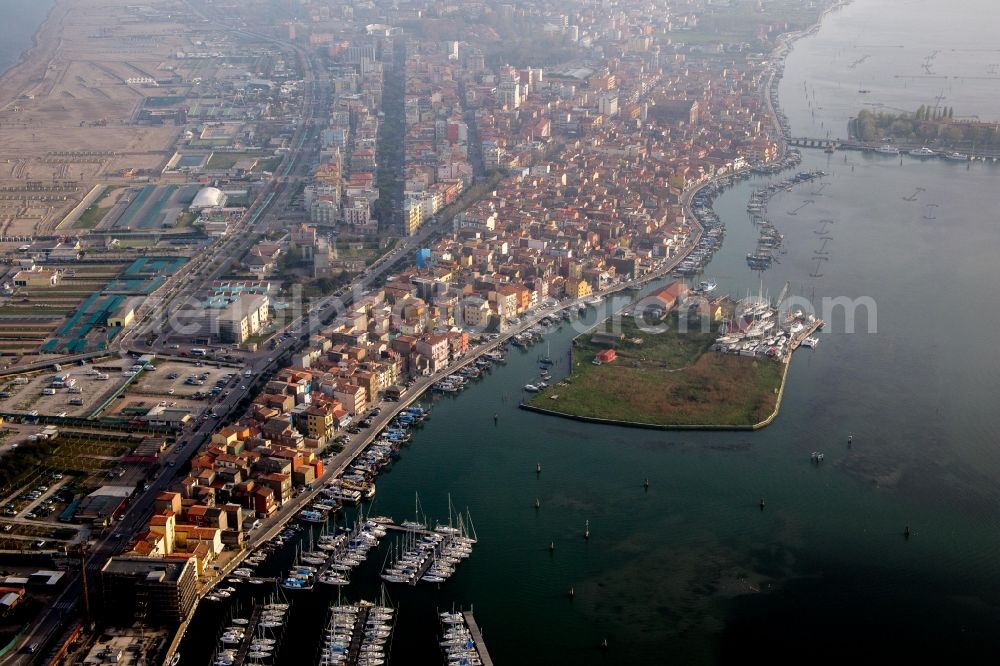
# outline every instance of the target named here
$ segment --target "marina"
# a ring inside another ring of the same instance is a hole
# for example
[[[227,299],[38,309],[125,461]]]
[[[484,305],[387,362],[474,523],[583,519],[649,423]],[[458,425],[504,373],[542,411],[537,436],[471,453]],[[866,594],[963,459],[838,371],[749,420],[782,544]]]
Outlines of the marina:
[[[442,632],[441,648],[444,653],[444,666],[492,666],[493,662],[489,654],[480,629],[473,615],[472,610],[459,612],[446,612],[440,613]]]
[[[229,626],[223,630],[218,639],[218,648],[212,662],[214,666],[244,666],[244,664],[270,664],[275,657],[281,645],[281,639],[289,605],[272,599],[269,603],[254,603],[249,619],[237,616],[231,617]]]
[[[746,255],[747,264],[751,269],[759,271],[767,270],[773,263],[778,261],[777,254],[783,254],[787,251],[784,246],[784,236],[766,216],[768,203],[773,196],[782,192],[790,192],[794,186],[818,180],[827,175],[824,171],[819,170],[808,172],[801,172],[785,179],[754,190],[747,205],[747,211],[750,221],[760,233],[756,243],[756,248]],[[814,201],[808,199],[796,209],[788,211],[787,215],[796,215]]]
[[[384,593],[379,605],[364,601],[354,604],[344,604],[339,601],[329,607],[329,617],[319,644],[318,666],[378,666],[388,662],[395,610],[387,605]]]

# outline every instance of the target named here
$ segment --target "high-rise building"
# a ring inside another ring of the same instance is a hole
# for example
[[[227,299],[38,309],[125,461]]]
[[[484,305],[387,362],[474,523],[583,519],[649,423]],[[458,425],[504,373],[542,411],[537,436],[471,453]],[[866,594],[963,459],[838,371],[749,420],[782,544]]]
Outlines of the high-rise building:
[[[110,558],[102,569],[100,578],[105,617],[109,622],[130,625],[138,621],[147,624],[179,624],[189,613],[196,599],[197,572],[194,558],[180,559],[120,556]]]

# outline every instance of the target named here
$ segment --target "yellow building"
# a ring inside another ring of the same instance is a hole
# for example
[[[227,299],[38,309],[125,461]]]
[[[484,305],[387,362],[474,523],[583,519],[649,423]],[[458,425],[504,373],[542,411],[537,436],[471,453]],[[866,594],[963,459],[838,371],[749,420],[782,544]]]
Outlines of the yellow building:
[[[581,278],[571,278],[566,280],[566,295],[575,298],[582,298],[593,294],[591,285],[585,280]]]
[[[127,327],[133,323],[135,316],[134,310],[130,307],[125,307],[113,315],[109,316],[107,323],[108,327],[118,327],[123,328]]]
[[[404,209],[404,228],[406,235],[413,235],[419,229],[423,222],[422,208],[418,201],[411,200],[406,202]]]

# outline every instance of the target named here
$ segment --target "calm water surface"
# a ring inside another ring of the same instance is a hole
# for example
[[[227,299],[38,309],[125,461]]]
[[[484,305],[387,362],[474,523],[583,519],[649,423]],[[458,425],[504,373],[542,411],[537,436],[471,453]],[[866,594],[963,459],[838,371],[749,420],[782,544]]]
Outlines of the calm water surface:
[[[753,657],[814,662],[855,657],[980,662],[1000,652],[1000,574],[997,520],[1000,420],[994,398],[1000,393],[996,253],[1000,238],[995,211],[1000,168],[847,153],[806,152],[802,169],[824,169],[830,176],[773,197],[769,216],[786,236],[787,253],[763,276],[748,270],[743,259],[757,235],[745,216],[746,200],[760,180],[746,182],[722,194],[715,207],[729,226],[725,244],[706,273],[736,296],[761,289],[774,296],[788,280],[791,293],[819,304],[824,297],[870,298],[877,309],[847,334],[842,310],[834,314],[818,348],[795,354],[781,417],[758,433],[672,433],[589,426],[517,410],[523,384],[538,378],[536,359],[545,348],[511,352],[509,362],[457,397],[434,400],[433,413],[379,484],[373,511],[403,519],[411,515],[416,492],[427,515],[446,518],[448,495],[471,512],[481,543],[444,588],[389,588],[401,611],[392,649],[393,663],[438,663],[434,609],[473,604],[493,657],[500,664],[742,663]],[[885,104],[913,108],[938,84],[894,78],[938,48],[934,72],[1000,57],[967,55],[989,39],[974,12],[993,11],[993,3],[952,3],[947,12],[957,28],[941,32],[941,3],[861,1],[831,16],[819,33],[795,45],[780,93],[797,134],[816,131],[801,80],[815,90],[823,125],[840,129],[859,104],[846,93],[861,81]],[[318,591],[297,596],[280,661],[312,654],[331,593]],[[227,605],[205,603],[183,647],[183,663],[206,663]],[[998,117],[995,89],[970,79],[949,82],[949,106]],[[389,547],[382,546],[344,593],[351,599],[376,594],[379,569]],[[566,350],[575,331],[566,326],[549,336],[558,376],[567,372]],[[823,466],[809,464],[814,449],[827,453]],[[874,56],[852,68],[847,65],[870,51]],[[592,527],[589,542],[581,536],[587,519]]]
[[[33,36],[54,4],[53,0],[5,0],[2,4],[3,20],[0,24],[0,74],[16,63],[22,52],[32,45]]]

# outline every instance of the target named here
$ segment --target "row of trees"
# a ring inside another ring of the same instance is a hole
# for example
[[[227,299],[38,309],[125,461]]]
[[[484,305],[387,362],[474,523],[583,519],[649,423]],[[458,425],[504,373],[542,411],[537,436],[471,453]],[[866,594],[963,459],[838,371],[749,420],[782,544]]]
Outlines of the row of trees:
[[[915,115],[915,119],[926,121],[946,119],[952,119],[954,108],[945,106],[943,107],[936,106],[932,107],[925,105],[921,105],[918,109]]]
[[[914,114],[904,113],[896,114],[862,109],[854,122],[854,131],[856,136],[865,142],[877,142],[889,137],[905,143],[918,143],[939,142],[949,146],[974,146],[986,149],[1000,148],[1000,130],[997,123],[965,122],[953,122],[953,107],[944,107],[934,108],[923,105]]]

